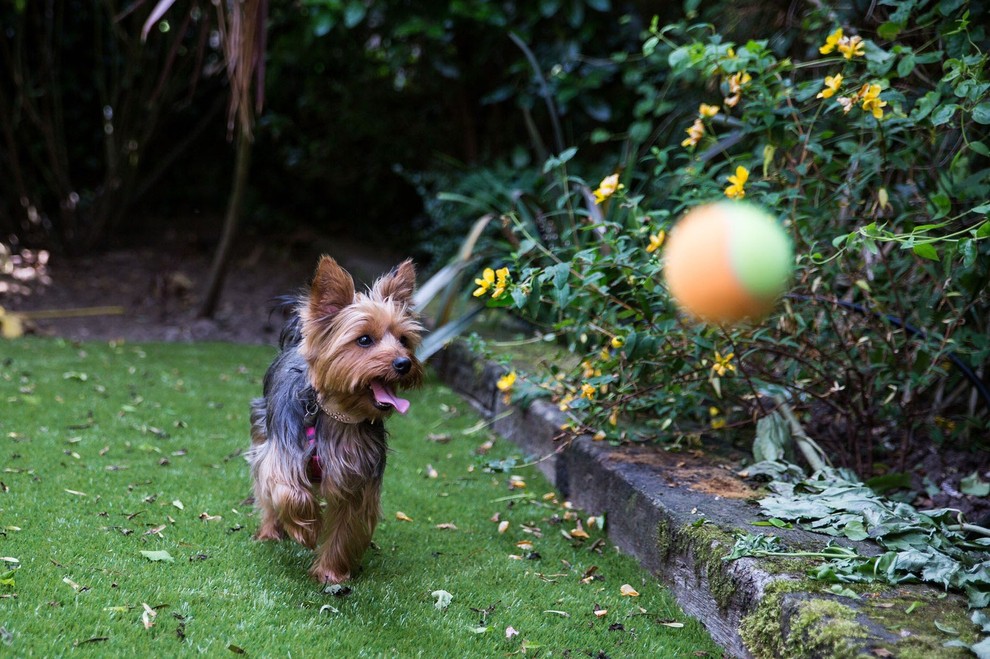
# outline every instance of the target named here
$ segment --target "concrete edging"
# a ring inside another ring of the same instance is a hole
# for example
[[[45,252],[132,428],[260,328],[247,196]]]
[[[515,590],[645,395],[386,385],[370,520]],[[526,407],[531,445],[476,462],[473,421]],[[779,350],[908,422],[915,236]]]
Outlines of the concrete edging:
[[[660,467],[648,456],[657,454],[656,447],[615,447],[580,436],[563,448],[556,439],[566,417],[548,401],[538,400],[524,410],[505,404],[495,384],[506,369],[475,357],[464,345],[454,343],[431,360],[441,378],[490,420],[495,433],[517,444],[529,456],[549,456],[538,467],[569,500],[586,511],[606,514],[607,535],[617,547],[634,556],[672,591],[685,611],[703,622],[715,641],[733,657],[772,656],[804,657],[881,656],[928,656],[950,638],[938,633],[929,618],[915,626],[890,615],[917,600],[951,609],[944,615],[969,621],[963,598],[920,585],[870,593],[870,599],[845,597],[828,592],[826,584],[808,581],[803,572],[809,565],[794,561],[744,559],[723,561],[733,545],[733,531],[775,533],[789,546],[823,547],[827,540],[823,535],[751,525],[763,517],[756,503],[697,490],[677,481],[677,469]],[[846,542],[869,554],[879,553],[876,544]]]

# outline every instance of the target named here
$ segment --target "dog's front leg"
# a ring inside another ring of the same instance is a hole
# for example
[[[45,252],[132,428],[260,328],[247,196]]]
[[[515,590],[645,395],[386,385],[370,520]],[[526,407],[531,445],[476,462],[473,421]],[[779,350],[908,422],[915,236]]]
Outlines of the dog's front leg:
[[[338,583],[349,580],[359,566],[363,555],[369,546],[380,516],[379,504],[381,480],[375,479],[368,482],[355,491],[342,492],[324,483],[323,492],[328,504],[325,512],[324,533],[317,550],[317,556],[310,570],[310,575],[320,583]]]

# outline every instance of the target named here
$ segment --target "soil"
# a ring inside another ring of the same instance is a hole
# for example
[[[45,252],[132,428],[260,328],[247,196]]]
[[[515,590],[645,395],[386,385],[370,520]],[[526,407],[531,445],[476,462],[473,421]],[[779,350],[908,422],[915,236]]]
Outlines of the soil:
[[[166,341],[170,342],[219,341],[256,344],[275,344],[283,317],[273,311],[278,297],[297,294],[308,283],[321,253],[329,253],[351,272],[358,284],[369,283],[402,259],[385,252],[340,241],[322,244],[313,235],[301,234],[284,243],[251,240],[251,248],[236,250],[230,264],[218,307],[212,318],[201,318],[198,313],[210,270],[212,255],[194,236],[167,238],[157,245],[139,245],[75,259],[54,256],[46,263],[33,263],[34,274],[28,273],[6,290],[0,287],[0,306],[8,311],[23,312],[26,333],[80,340]]]

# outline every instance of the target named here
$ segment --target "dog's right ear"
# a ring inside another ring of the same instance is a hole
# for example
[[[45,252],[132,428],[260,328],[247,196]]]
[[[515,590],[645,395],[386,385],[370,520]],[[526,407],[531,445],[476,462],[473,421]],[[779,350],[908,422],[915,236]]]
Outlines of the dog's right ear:
[[[343,308],[353,303],[355,295],[355,289],[352,277],[332,258],[328,256],[323,256],[318,264],[311,288],[309,298],[310,313],[313,318],[326,318],[335,315]]]

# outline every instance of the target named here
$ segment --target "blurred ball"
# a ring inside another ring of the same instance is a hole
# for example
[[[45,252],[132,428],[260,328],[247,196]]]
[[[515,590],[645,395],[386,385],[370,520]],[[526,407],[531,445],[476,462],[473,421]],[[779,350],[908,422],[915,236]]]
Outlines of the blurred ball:
[[[793,264],[793,252],[790,239],[773,216],[753,204],[736,201],[721,201],[697,207],[688,212],[672,229],[664,254],[664,271],[669,291],[680,308],[704,322],[733,323],[744,320],[758,321],[768,313],[788,284]]]

